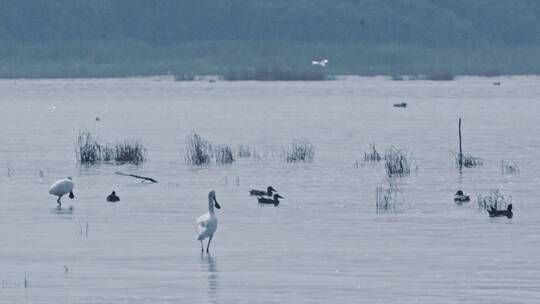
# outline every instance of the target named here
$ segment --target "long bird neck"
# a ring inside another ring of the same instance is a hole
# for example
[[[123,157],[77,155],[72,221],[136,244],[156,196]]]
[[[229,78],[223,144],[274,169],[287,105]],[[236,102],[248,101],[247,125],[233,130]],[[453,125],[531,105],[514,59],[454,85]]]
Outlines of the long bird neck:
[[[209,209],[209,213],[214,214],[214,209],[213,198],[211,197],[209,197],[208,207]]]

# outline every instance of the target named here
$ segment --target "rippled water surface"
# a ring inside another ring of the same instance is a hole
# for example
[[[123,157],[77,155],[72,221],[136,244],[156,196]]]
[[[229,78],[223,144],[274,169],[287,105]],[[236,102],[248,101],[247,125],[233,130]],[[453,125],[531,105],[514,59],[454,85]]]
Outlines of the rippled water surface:
[[[540,101],[540,77],[462,78],[452,82],[392,81],[376,78],[310,83],[208,82],[177,82],[167,79],[32,80],[0,80],[0,282],[0,303],[537,303],[540,298],[540,159]],[[384,164],[363,164],[363,154],[373,142],[382,151],[391,144],[412,153],[415,163],[412,174],[397,181],[405,201],[398,212],[375,213],[375,189],[385,182]],[[74,146],[80,129],[88,129],[104,143],[139,137],[147,149],[148,162],[141,166],[77,166]],[[185,138],[194,130],[216,144],[251,145],[264,159],[243,158],[228,166],[191,167],[184,162]],[[213,188],[222,207],[217,214],[220,225],[212,243],[211,257],[201,256],[194,230],[194,220],[207,210],[207,193]],[[476,193],[486,194],[494,188],[513,198],[515,218],[490,218],[475,206]],[[73,176],[76,199],[63,202],[75,207],[73,215],[50,212],[57,204],[47,189],[56,179]],[[313,163],[286,164],[279,153],[295,139],[307,139],[317,148]],[[464,150],[482,158],[485,166],[457,172],[450,151],[457,149],[457,118],[462,117]],[[251,187],[263,188],[272,184],[285,198],[278,207],[260,206],[247,193]],[[454,192],[460,188],[473,197],[473,202],[459,206],[452,202]],[[502,175],[501,160],[518,161],[520,174]],[[118,171],[157,178],[158,184],[143,184],[133,178],[113,174]],[[105,202],[105,196],[115,189],[122,200],[115,204]],[[410,103],[407,109],[391,107],[401,101]]]

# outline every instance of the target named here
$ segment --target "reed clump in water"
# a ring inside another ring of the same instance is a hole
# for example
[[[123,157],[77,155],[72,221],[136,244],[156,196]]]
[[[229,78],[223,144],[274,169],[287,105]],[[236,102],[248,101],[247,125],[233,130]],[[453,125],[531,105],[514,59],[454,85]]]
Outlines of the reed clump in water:
[[[114,161],[118,163],[131,163],[138,164],[145,161],[145,150],[144,146],[140,140],[126,140],[123,142],[109,144],[100,144],[97,139],[88,131],[84,130],[79,132],[79,133],[76,145],[76,157],[79,163],[87,165],[95,164],[101,162],[105,162]]]
[[[209,141],[200,136],[196,133],[192,133],[191,135],[186,138],[186,146],[185,157],[186,163],[194,165],[202,165],[210,163],[212,154],[212,147]]]
[[[393,146],[385,151],[384,160],[385,158],[385,167],[388,177],[393,177],[395,176],[400,177],[410,175],[410,169],[412,157],[411,155]]]
[[[487,210],[490,209],[506,209],[508,204],[512,203],[512,196],[504,196],[498,188],[497,190],[493,190],[487,195],[477,194],[477,204],[478,208]]]
[[[94,164],[101,161],[101,147],[97,141],[97,140],[90,132],[82,129],[79,133],[76,145],[76,156],[79,163],[84,164]]]
[[[246,145],[239,145],[235,151],[235,153],[236,157],[241,158],[248,158],[252,156],[252,151],[250,146]]]
[[[124,142],[116,143],[114,145],[114,160],[119,163],[131,163],[136,164],[144,162],[145,158],[145,149],[140,139],[135,140],[125,140]]]
[[[215,162],[218,164],[229,164],[233,162],[234,161],[233,152],[231,147],[227,145],[220,145],[213,147],[213,149],[212,149]]]
[[[506,174],[518,174],[520,171],[518,164],[514,161],[508,161],[505,160],[501,161],[501,172],[503,175]]]
[[[229,164],[235,161],[233,149],[228,145],[213,145],[207,140],[196,133],[193,133],[186,138],[186,146],[185,157],[186,163],[200,166],[214,162],[217,164]]]
[[[364,161],[367,162],[378,162],[382,160],[382,158],[380,154],[376,149],[374,142],[370,147],[370,151],[364,153]]]
[[[310,162],[314,160],[315,150],[314,146],[307,140],[301,141],[295,141],[290,148],[285,151],[285,159],[287,163],[296,162]]]
[[[483,162],[481,158],[472,156],[471,154],[462,154],[461,157],[462,166],[467,168],[471,168],[484,165],[483,164]],[[455,161],[457,166],[460,166],[460,153],[458,152],[452,151]]]

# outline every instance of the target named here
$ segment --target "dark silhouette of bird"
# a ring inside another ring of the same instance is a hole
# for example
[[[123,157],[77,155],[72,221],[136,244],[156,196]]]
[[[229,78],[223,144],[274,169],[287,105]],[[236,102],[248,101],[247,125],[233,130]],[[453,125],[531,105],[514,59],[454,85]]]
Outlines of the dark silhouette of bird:
[[[273,196],[273,200],[272,198],[258,197],[258,202],[261,204],[273,204],[274,206],[278,206],[280,203],[279,198],[285,198],[278,194],[274,194]]]
[[[489,214],[490,217],[500,217],[505,216],[509,218],[512,218],[513,216],[512,208],[512,204],[509,204],[507,208],[507,210],[498,210],[493,207],[492,208],[487,210]]]
[[[115,191],[111,191],[113,192],[111,194],[107,196],[106,200],[109,202],[116,202],[120,201],[120,200],[119,196],[117,196]]]

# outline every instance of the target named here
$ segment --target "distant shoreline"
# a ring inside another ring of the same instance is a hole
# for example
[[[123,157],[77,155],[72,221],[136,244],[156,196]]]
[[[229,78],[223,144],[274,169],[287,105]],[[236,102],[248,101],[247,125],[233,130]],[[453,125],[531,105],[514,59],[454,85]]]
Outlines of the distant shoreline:
[[[169,81],[182,83],[185,82],[201,83],[208,82],[292,82],[327,82],[338,81],[371,80],[380,80],[396,82],[415,82],[419,81],[432,82],[449,82],[472,78],[487,79],[493,79],[491,80],[514,78],[518,77],[527,78],[540,77],[540,74],[513,74],[494,76],[470,75],[457,75],[451,80],[432,80],[421,77],[409,75],[403,75],[403,80],[395,80],[394,76],[386,75],[356,75],[352,74],[338,75],[331,75],[332,79],[327,79],[314,81],[310,80],[228,80],[219,78],[219,75],[196,75],[197,79],[187,80],[177,80],[174,75],[162,74],[164,75],[140,75],[113,77],[109,77],[105,76],[101,77],[30,77],[4,78],[0,77],[0,82],[11,81],[73,81],[96,80],[113,80],[118,81],[139,80],[162,81]]]

